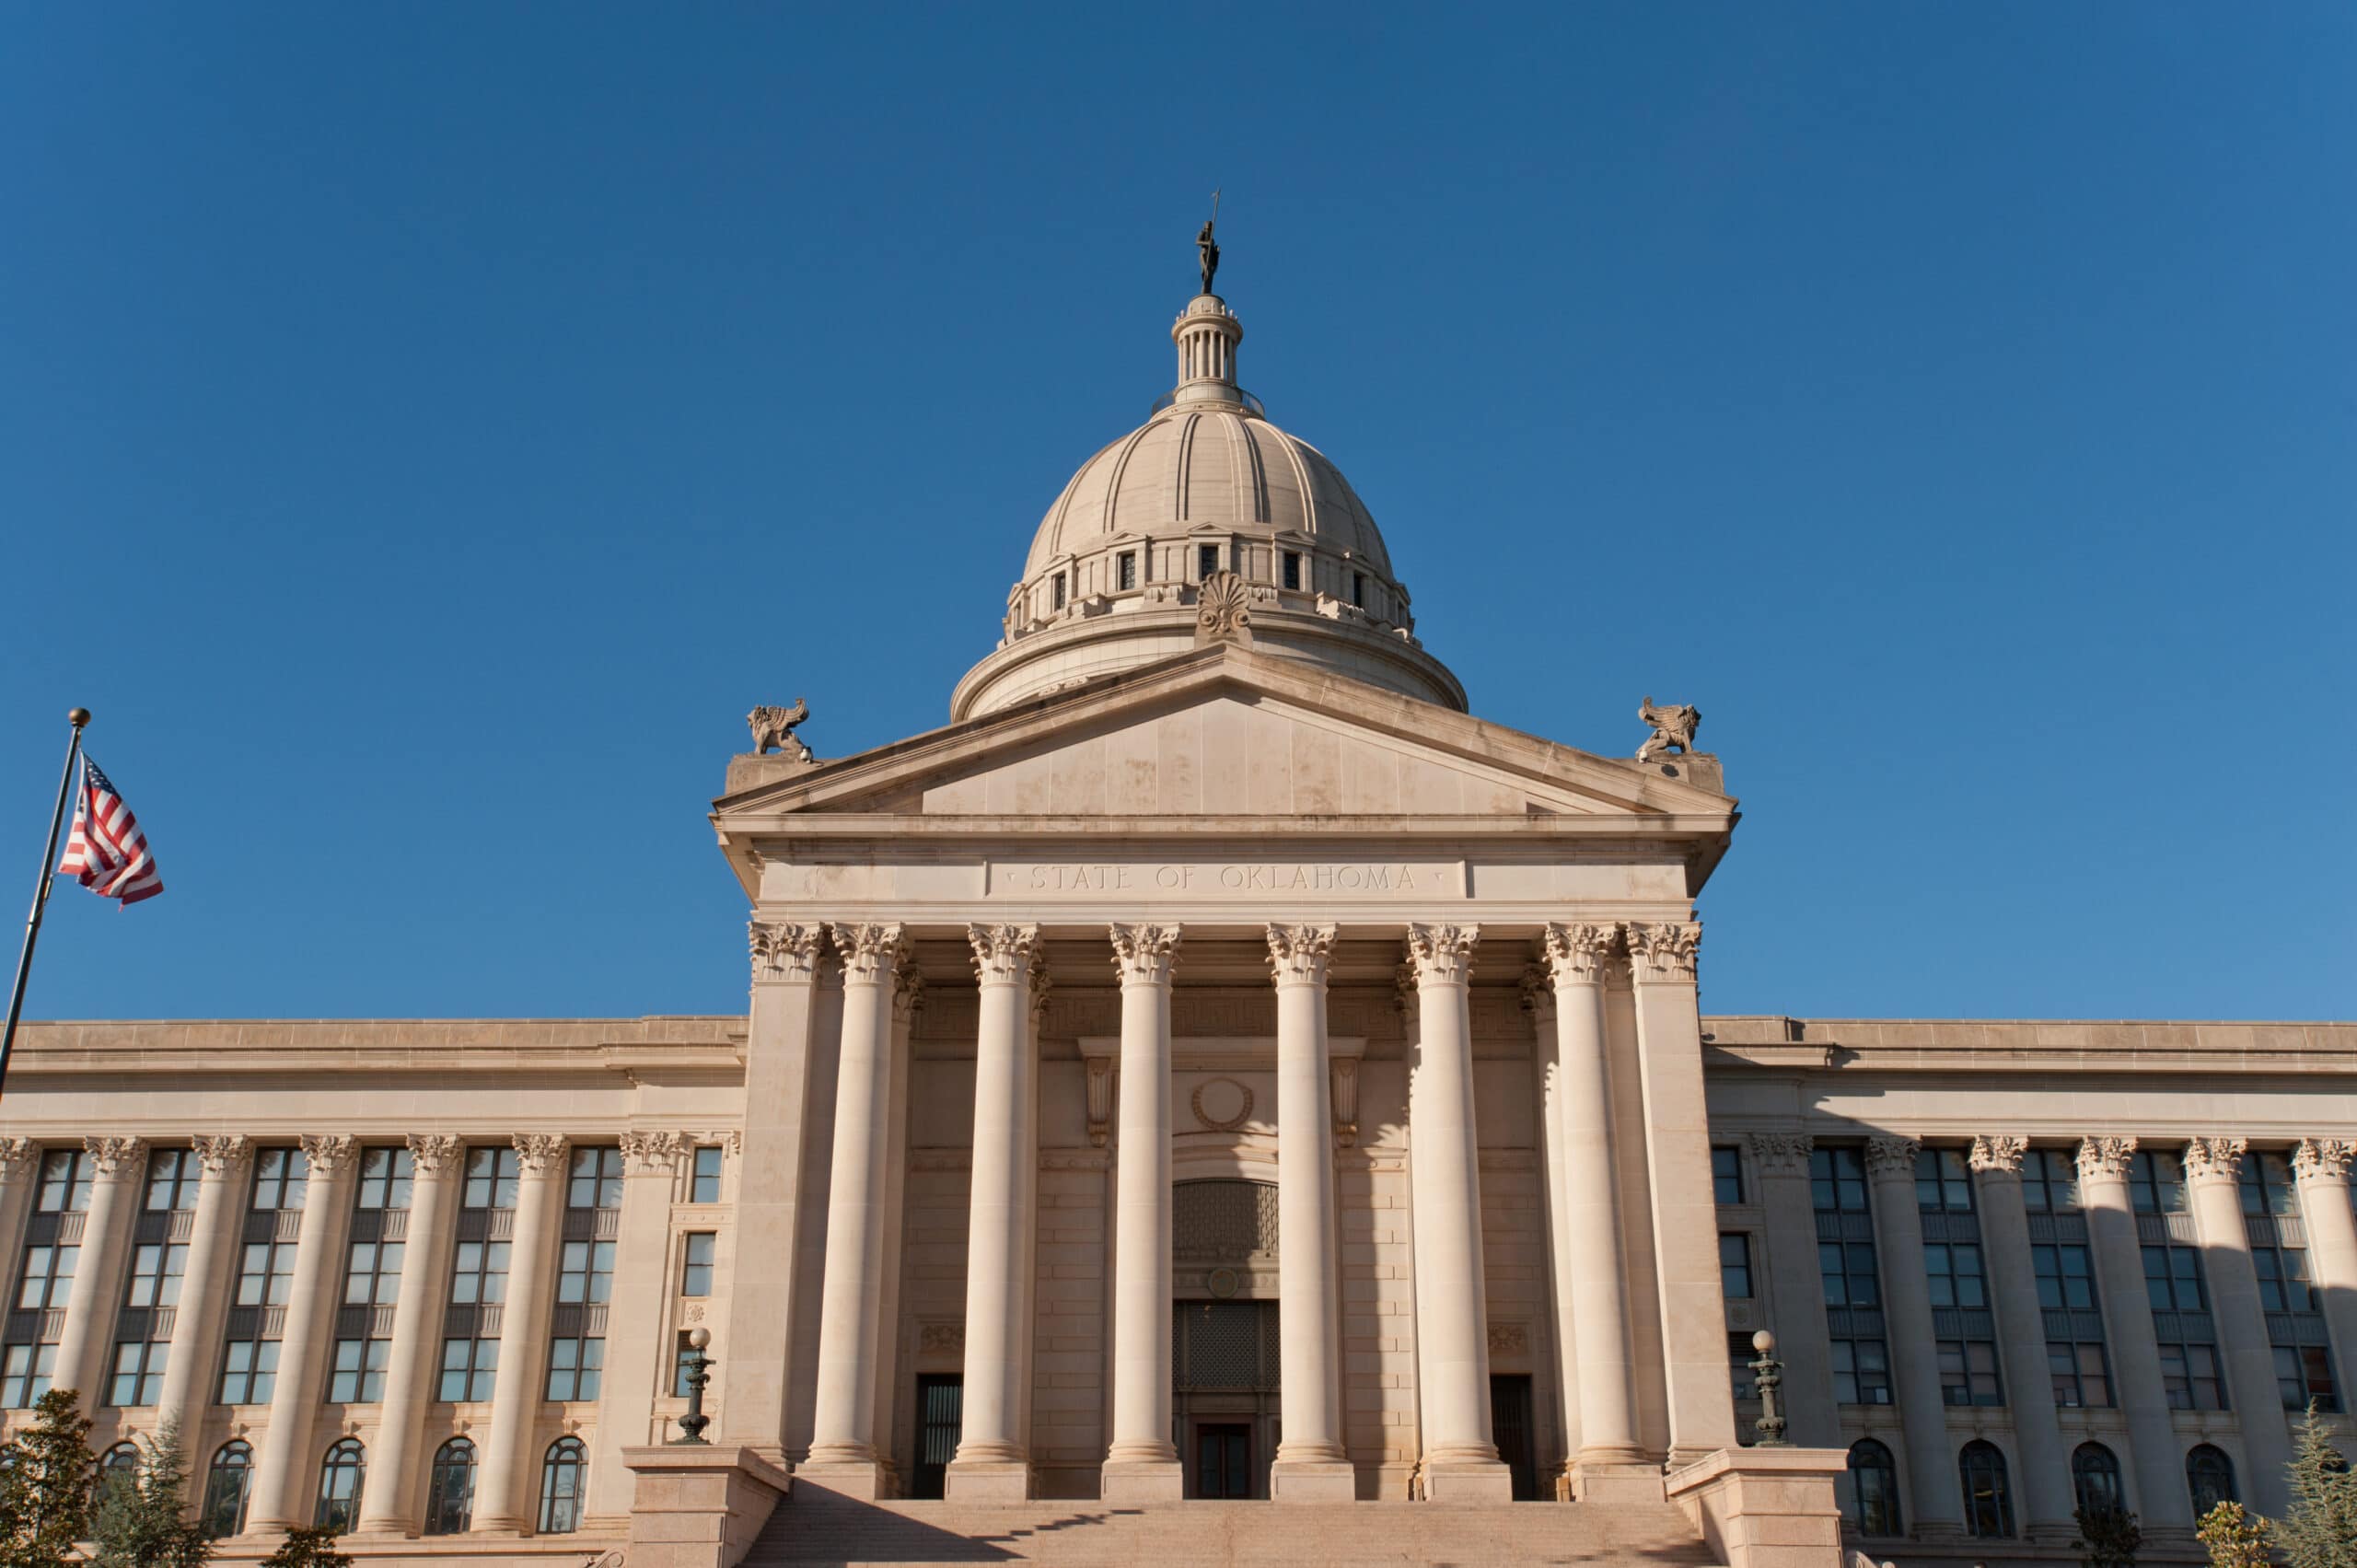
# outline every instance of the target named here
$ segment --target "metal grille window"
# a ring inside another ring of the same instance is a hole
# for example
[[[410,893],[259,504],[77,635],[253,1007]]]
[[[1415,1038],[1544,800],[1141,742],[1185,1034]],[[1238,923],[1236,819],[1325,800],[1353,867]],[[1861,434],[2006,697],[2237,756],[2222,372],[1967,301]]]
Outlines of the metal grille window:
[[[1068,598],[1067,578],[1064,574],[1059,573],[1051,579],[1051,608],[1061,610],[1065,608]]]
[[[219,1403],[231,1406],[269,1404],[273,1397],[281,1343],[275,1340],[234,1340],[226,1344]]]
[[[2171,1409],[2217,1411],[2226,1409],[2215,1350],[2212,1345],[2163,1343],[2157,1346],[2166,1400]]]
[[[144,1208],[149,1212],[193,1211],[201,1179],[201,1165],[193,1150],[158,1149],[151,1153]]]
[[[1935,1342],[1944,1403],[1954,1406],[1976,1405],[1993,1406],[2003,1403],[1994,1343],[1978,1341],[1944,1341]]]
[[[1219,547],[1215,544],[1199,544],[1197,548],[1197,576],[1199,580],[1208,578],[1219,570]]]
[[[1295,552],[1284,552],[1283,558],[1283,587],[1291,590],[1299,590],[1302,587],[1302,555]]]
[[[690,1233],[684,1237],[683,1270],[680,1294],[684,1296],[702,1297],[711,1295],[716,1249],[716,1236],[713,1233]]]
[[[1173,1313],[1173,1387],[1188,1390],[1234,1390],[1275,1389],[1279,1385],[1278,1304],[1273,1302],[1194,1301],[1177,1304]]]
[[[1137,555],[1131,551],[1119,553],[1116,560],[1117,576],[1117,591],[1128,591],[1135,588],[1137,585]]]
[[[250,1210],[255,1211],[298,1211],[303,1208],[308,1188],[308,1157],[300,1148],[266,1148],[256,1152]]]
[[[85,1151],[54,1150],[44,1153],[36,1205],[38,1213],[57,1214],[87,1211],[90,1203],[95,1172],[94,1162]]]
[[[1841,1403],[1888,1404],[1891,1400],[1887,1352],[1880,1304],[1876,1253],[1863,1152],[1855,1146],[1819,1147],[1811,1154],[1810,1175],[1836,1395]]]
[[[170,1349],[168,1343],[138,1341],[118,1343],[106,1404],[117,1407],[148,1407],[157,1404]]]
[[[1277,1189],[1275,1184],[1232,1179],[1178,1181],[1173,1188],[1174,1258],[1184,1262],[1239,1262],[1275,1255],[1279,1249]]]
[[[445,1340],[436,1399],[444,1402],[486,1402],[493,1397],[498,1363],[499,1340],[453,1338]]]
[[[2189,1488],[2196,1519],[2205,1516],[2221,1502],[2237,1501],[2233,1468],[2226,1455],[2212,1445],[2197,1445],[2188,1454],[2186,1463]]]
[[[2111,1513],[2122,1508],[2124,1494],[2117,1456],[2100,1443],[2089,1442],[2081,1445],[2073,1451],[2071,1466],[2077,1507],[2086,1516]]]
[[[385,1338],[341,1339],[335,1343],[328,1400],[333,1403],[375,1403],[382,1400],[385,1372],[389,1364],[390,1341]]]
[[[567,1337],[552,1340],[546,1397],[549,1401],[594,1401],[598,1398],[605,1341],[600,1337]]]
[[[2033,1148],[2026,1152],[2022,1174],[2025,1207],[2033,1214],[2076,1213],[2080,1208],[2076,1159],[2069,1151],[2047,1148]]]
[[[720,1202],[723,1168],[723,1150],[718,1145],[702,1145],[695,1148],[692,1156],[690,1202],[700,1204]]]
[[[1751,1257],[1748,1235],[1742,1233],[1722,1233],[1718,1238],[1722,1274],[1723,1295],[1731,1298],[1749,1298],[1753,1294]]]
[[[1722,1205],[1742,1204],[1745,1201],[1739,1149],[1732,1146],[1713,1146],[1711,1151],[1715,1203]]]

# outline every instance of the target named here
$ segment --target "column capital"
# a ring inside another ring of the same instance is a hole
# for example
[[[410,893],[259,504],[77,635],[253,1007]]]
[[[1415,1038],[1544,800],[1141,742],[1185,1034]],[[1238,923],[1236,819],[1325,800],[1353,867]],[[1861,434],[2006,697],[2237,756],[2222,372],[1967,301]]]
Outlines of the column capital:
[[[1181,927],[1175,924],[1147,924],[1129,925],[1115,923],[1109,926],[1115,967],[1123,984],[1167,985],[1170,982],[1175,956],[1181,940]]]
[[[521,1171],[528,1175],[561,1174],[568,1147],[568,1139],[560,1134],[518,1133],[513,1136],[512,1144],[518,1156]]]
[[[342,1174],[351,1167],[358,1151],[358,1140],[353,1134],[298,1135],[298,1144],[305,1155],[309,1174],[320,1178],[331,1178]]]
[[[1044,950],[1034,950],[1030,960],[1028,1018],[1030,1028],[1036,1034],[1043,1024],[1051,996],[1052,987]]]
[[[1547,965],[1534,962],[1526,964],[1518,981],[1518,998],[1522,1009],[1540,1020],[1543,1028],[1548,1025],[1555,1011],[1555,1002]]]
[[[1865,1160],[1870,1175],[1877,1179],[1913,1180],[1917,1157],[1922,1146],[1919,1139],[1898,1135],[1887,1135],[1870,1138],[1865,1146]]]
[[[1696,979],[1701,927],[1700,922],[1631,923],[1626,923],[1624,929],[1635,981],[1641,983],[1691,982]]]
[[[1968,1156],[1970,1168],[1977,1173],[2019,1175],[2029,1145],[2026,1136],[2003,1134],[1976,1136]]]
[[[2075,1161],[2081,1179],[2105,1179],[2125,1180],[2139,1140],[2130,1137],[2091,1137],[2083,1139],[2076,1151]]]
[[[909,946],[903,925],[897,923],[834,923],[830,928],[832,941],[844,964],[844,979],[847,983],[878,983],[898,964]]]
[[[2240,1162],[2247,1147],[2247,1139],[2230,1136],[2204,1135],[2189,1140],[2183,1157],[2189,1183],[2234,1182],[2237,1180]]]
[[[2304,1140],[2294,1149],[2293,1161],[2296,1175],[2301,1180],[2347,1183],[2352,1157],[2357,1157],[2357,1143],[2335,1139]]]
[[[19,1179],[30,1174],[39,1163],[40,1146],[36,1141],[28,1137],[0,1137],[0,1179]]]
[[[1326,982],[1328,968],[1336,935],[1335,925],[1270,925],[1265,929],[1271,976],[1280,988],[1297,985],[1323,986]]]
[[[1543,947],[1553,983],[1601,983],[1621,944],[1621,930],[1617,923],[1549,923],[1543,932]]]
[[[1746,1142],[1762,1175],[1806,1176],[1816,1144],[1813,1136],[1805,1132],[1767,1132],[1746,1134]]]
[[[814,979],[824,939],[824,927],[816,924],[749,921],[748,931],[752,976],[756,981],[807,981]]]
[[[192,1144],[199,1158],[204,1174],[216,1177],[233,1176],[243,1170],[252,1159],[254,1146],[251,1138],[242,1134],[199,1134],[192,1138]]]
[[[99,1178],[113,1178],[139,1174],[148,1144],[145,1139],[138,1137],[108,1137],[92,1135],[84,1138],[84,1147],[92,1158]]]
[[[897,1025],[909,1024],[923,1008],[925,985],[923,974],[911,966],[896,966],[891,1002],[892,1017]]]
[[[1039,935],[1036,924],[969,924],[967,931],[972,965],[980,985],[1009,985],[1026,981]]]
[[[693,1140],[689,1134],[678,1132],[633,1132],[621,1133],[619,1141],[627,1174],[659,1175],[675,1175],[679,1163],[692,1147]]]
[[[1420,988],[1429,985],[1461,985],[1468,982],[1480,934],[1479,924],[1469,925],[1410,923],[1406,931],[1406,947]]]
[[[407,1144],[412,1154],[414,1170],[420,1174],[447,1174],[459,1170],[463,1164],[466,1146],[464,1139],[457,1134],[444,1133],[412,1133],[408,1135]]]

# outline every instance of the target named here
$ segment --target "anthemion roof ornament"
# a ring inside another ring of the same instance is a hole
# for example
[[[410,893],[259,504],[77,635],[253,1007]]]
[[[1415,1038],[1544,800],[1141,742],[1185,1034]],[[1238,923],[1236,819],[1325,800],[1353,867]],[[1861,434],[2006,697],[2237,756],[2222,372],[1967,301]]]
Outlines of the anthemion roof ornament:
[[[752,733],[756,755],[765,754],[773,748],[805,763],[817,761],[809,748],[794,734],[795,728],[808,717],[807,702],[798,696],[792,708],[758,704],[748,715],[747,721]]]
[[[1635,760],[1641,762],[1651,761],[1673,750],[1691,755],[1701,715],[1698,706],[1674,704],[1656,707],[1648,694],[1641,701],[1640,720],[1653,728],[1653,734],[1639,749]]]

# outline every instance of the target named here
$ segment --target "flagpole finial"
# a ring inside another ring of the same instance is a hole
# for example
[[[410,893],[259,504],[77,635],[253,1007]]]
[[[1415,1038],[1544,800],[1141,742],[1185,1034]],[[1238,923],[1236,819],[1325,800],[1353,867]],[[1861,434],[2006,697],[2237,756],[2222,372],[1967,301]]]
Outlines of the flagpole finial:
[[[69,723],[75,729],[78,730],[87,726],[91,721],[92,715],[87,709],[77,707],[69,710]]]

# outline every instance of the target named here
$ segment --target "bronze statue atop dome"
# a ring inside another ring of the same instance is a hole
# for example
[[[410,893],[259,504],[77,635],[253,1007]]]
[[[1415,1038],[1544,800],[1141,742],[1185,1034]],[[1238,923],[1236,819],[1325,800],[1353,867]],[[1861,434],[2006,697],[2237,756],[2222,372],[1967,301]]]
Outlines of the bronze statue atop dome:
[[[1213,285],[1219,261],[1219,249],[1213,237],[1220,192],[1214,190],[1212,215],[1202,227],[1196,242],[1199,249],[1202,295],[1209,296],[1213,293]]]

